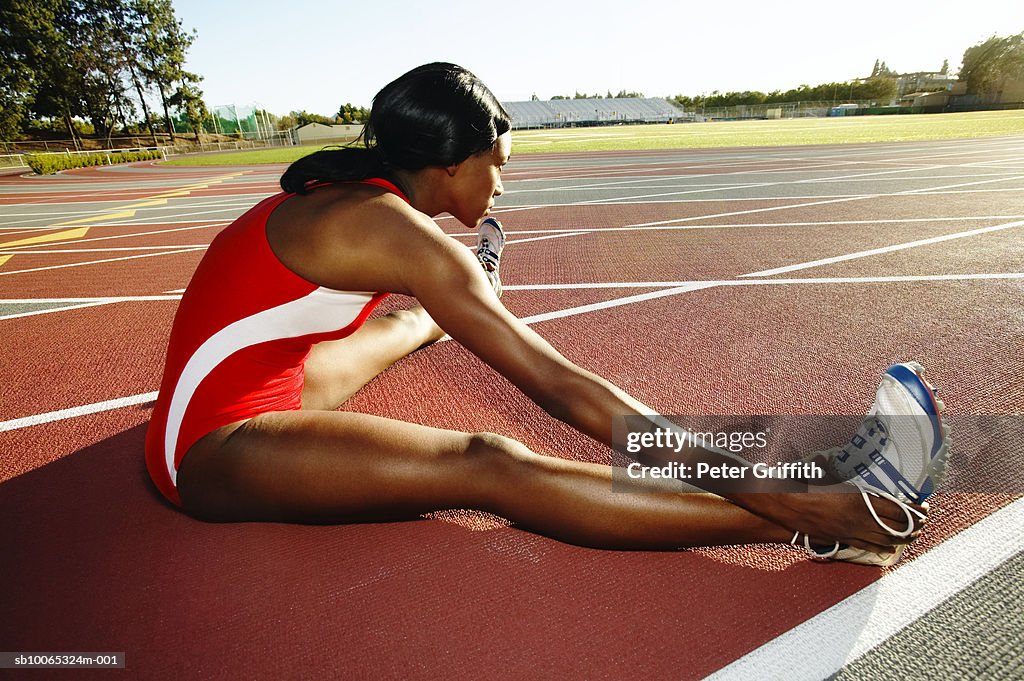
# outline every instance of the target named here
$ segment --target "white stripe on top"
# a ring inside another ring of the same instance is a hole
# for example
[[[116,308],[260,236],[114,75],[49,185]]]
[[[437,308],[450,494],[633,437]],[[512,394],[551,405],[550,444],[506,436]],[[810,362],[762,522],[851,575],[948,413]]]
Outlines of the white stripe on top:
[[[338,291],[321,287],[305,296],[257,313],[228,325],[206,340],[189,359],[180,375],[171,397],[164,441],[166,466],[172,483],[176,485],[176,471],[174,460],[182,421],[188,405],[202,381],[222,362],[235,352],[264,342],[340,330],[354,322],[374,295],[370,293]]]

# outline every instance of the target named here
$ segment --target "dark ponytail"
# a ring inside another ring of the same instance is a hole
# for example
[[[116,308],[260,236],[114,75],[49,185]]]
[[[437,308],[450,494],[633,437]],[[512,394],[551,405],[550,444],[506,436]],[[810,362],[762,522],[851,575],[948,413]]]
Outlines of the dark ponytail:
[[[355,181],[386,175],[387,170],[384,163],[374,148],[352,147],[325,149],[313,153],[293,162],[282,176],[280,182],[282,189],[287,192],[304,194],[307,190],[307,185],[316,182]]]
[[[461,67],[446,63],[433,63],[416,68],[384,87],[374,98],[370,114],[361,137],[362,145],[318,151],[293,163],[280,179],[285,192],[305,193],[310,183],[360,180],[372,177],[390,177],[393,170],[413,171],[432,166],[445,167],[459,163],[474,154],[491,149],[498,137],[511,129],[510,117],[487,87],[474,75]]]

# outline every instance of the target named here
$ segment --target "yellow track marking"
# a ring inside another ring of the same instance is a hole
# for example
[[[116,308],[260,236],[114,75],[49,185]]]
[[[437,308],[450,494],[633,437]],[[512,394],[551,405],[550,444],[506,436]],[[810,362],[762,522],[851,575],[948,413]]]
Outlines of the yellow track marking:
[[[135,216],[136,209],[166,204],[169,198],[188,196],[193,191],[207,188],[213,184],[218,184],[230,179],[244,175],[251,171],[242,171],[215,177],[204,183],[198,183],[153,195],[146,200],[115,208],[109,209],[101,214],[79,219],[54,224],[55,227],[102,222],[120,218],[130,218]],[[46,243],[57,241],[82,238],[87,234],[89,227],[62,231],[0,244],[0,248]],[[0,255],[0,268],[4,265],[14,254],[9,255]]]
[[[8,248],[18,246],[45,243],[69,239],[74,239],[84,237],[88,230],[88,227],[81,228],[46,234],[3,243],[0,243],[0,248]],[[13,256],[9,255],[4,257],[4,262]]]

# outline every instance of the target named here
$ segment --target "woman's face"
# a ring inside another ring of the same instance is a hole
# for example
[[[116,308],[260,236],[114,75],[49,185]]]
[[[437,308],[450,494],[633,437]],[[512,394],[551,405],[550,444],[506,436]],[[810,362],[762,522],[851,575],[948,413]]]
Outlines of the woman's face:
[[[502,194],[501,169],[508,162],[511,150],[511,133],[507,132],[498,137],[491,149],[475,154],[456,166],[457,170],[453,176],[452,207],[449,211],[454,217],[468,227],[473,228],[487,215],[494,204],[494,198]]]

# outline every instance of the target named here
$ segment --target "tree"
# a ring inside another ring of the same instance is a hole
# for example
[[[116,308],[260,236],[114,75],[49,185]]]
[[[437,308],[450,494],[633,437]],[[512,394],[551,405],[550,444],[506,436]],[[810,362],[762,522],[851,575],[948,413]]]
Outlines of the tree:
[[[141,41],[150,22],[143,6],[136,2],[121,2],[121,0],[108,0],[111,17],[111,37],[118,49],[124,68],[134,89],[143,112],[143,121],[155,145],[158,143],[152,117],[145,94],[146,79],[135,58],[141,46]]]
[[[200,78],[183,70],[187,51],[195,39],[197,33],[184,31],[182,24],[175,16],[170,0],[132,0],[146,19],[137,43],[140,67],[148,84],[155,86],[159,93],[170,138],[174,141],[174,130],[170,114],[170,97],[175,90],[174,83],[181,82],[184,86],[186,81],[197,82]]]
[[[35,93],[44,63],[47,43],[57,37],[55,23],[56,3],[27,2],[23,0],[5,0],[0,7],[0,81],[0,138],[11,139],[17,135],[35,100]]]
[[[369,110],[363,107],[358,107],[350,103],[346,103],[341,106],[336,116],[340,124],[356,124],[364,122],[369,119]]]
[[[168,97],[174,90],[174,83],[181,82],[183,86],[201,79],[182,70],[186,52],[195,36],[184,32],[175,17],[169,0],[3,0],[0,11],[0,136],[15,137],[31,117],[62,120],[68,135],[78,147],[76,119],[89,118],[95,133],[109,137],[118,125],[127,128],[135,114],[135,104],[128,93],[133,87],[147,125],[153,133],[145,88],[158,86],[169,122]]]
[[[1008,79],[1024,79],[1024,31],[1022,33],[1005,37],[994,36],[969,48],[964,52],[959,78],[967,83],[967,93],[978,95],[993,95],[999,93]]]
[[[203,123],[210,118],[210,114],[202,98],[202,91],[195,87],[194,83],[185,78],[177,90],[168,98],[168,102],[185,115],[194,134],[195,142],[200,143],[200,132],[203,128]],[[195,73],[186,75],[195,77]]]
[[[91,7],[79,0],[9,0],[3,4],[0,37],[0,94],[4,113],[2,123],[5,129],[20,123],[28,114],[61,120],[66,127],[68,135],[77,144],[73,117],[84,114],[82,96],[86,88],[85,78],[88,41],[78,17],[86,14]]]
[[[895,78],[889,76],[879,75],[854,84],[851,88],[851,99],[867,99],[881,101],[887,101],[891,100],[896,96],[897,90],[896,82]]]
[[[304,111],[293,111],[288,115],[295,120],[296,126],[301,127],[311,123],[319,123],[325,125],[331,125],[332,121],[328,117],[317,114],[309,113],[303,110]]]

